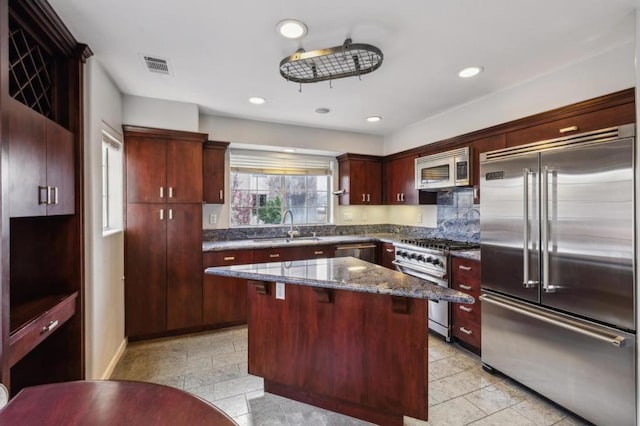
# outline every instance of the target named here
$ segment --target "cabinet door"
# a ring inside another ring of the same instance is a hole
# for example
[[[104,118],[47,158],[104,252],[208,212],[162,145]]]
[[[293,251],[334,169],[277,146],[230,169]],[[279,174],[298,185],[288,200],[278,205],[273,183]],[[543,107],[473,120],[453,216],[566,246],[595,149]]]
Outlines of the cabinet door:
[[[201,254],[202,248],[202,204],[167,204],[167,213],[166,217],[167,227],[167,329],[172,330],[196,326],[202,324],[202,287],[203,267]]]
[[[413,205],[418,204],[418,192],[415,188],[415,178],[414,174],[415,162],[415,156],[409,156],[391,160],[385,163],[383,170],[384,170],[384,203],[390,205]]]
[[[474,204],[480,204],[480,155],[481,153],[499,149],[506,147],[506,138],[505,134],[500,134],[498,135],[473,141],[471,145],[473,158],[471,166],[472,166],[472,181],[474,192]]]
[[[387,268],[395,270],[396,269],[392,262],[395,260],[395,247],[392,243],[384,242],[379,245],[380,252],[379,257],[380,261],[379,264]]]
[[[157,203],[163,203],[167,201],[166,161],[167,156],[166,147],[167,140],[160,139],[137,137],[125,138],[126,168],[126,180],[127,202],[132,203],[136,202]]]
[[[208,147],[205,143],[205,148],[203,154],[203,184],[204,202],[210,204],[224,204],[225,174],[225,149],[217,147]]]
[[[74,139],[71,132],[50,120],[46,120],[47,162],[46,172],[47,180],[47,186],[52,187],[52,203],[47,205],[47,215],[60,215],[75,214],[75,208]]]
[[[368,161],[350,160],[349,175],[349,205],[362,205],[367,204],[367,195],[369,192],[369,183],[366,181],[370,178],[367,175],[367,167]]]
[[[8,98],[9,112],[8,134],[9,146],[9,193],[10,217],[46,216],[46,119],[42,116],[19,102]]]
[[[365,191],[367,195],[365,204],[378,205],[382,205],[382,165],[380,161],[368,161],[366,162],[364,181],[365,185]]]
[[[125,251],[125,312],[126,334],[130,337],[143,336],[165,331],[167,322],[166,317],[167,286],[166,282],[167,238],[167,213],[165,204],[128,204],[126,216]]]
[[[176,140],[171,140],[167,142],[167,159],[166,176],[167,188],[166,199],[168,203],[202,203],[203,199],[203,146],[202,142],[191,142]]]

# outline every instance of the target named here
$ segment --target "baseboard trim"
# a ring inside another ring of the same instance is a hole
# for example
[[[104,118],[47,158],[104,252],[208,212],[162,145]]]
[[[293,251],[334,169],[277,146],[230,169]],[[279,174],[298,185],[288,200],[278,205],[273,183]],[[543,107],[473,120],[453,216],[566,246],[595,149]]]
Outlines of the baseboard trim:
[[[100,380],[108,380],[112,374],[117,364],[123,355],[128,343],[126,336],[122,341],[103,374],[101,376]]]

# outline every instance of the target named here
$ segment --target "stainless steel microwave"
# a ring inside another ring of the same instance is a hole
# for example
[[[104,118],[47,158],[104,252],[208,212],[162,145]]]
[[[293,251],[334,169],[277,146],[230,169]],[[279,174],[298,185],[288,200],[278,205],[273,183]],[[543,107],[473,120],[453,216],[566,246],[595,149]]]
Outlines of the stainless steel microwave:
[[[427,156],[416,158],[415,163],[415,188],[419,190],[435,191],[445,189],[449,189],[460,186],[469,186],[471,183],[471,177],[470,148],[466,147]]]

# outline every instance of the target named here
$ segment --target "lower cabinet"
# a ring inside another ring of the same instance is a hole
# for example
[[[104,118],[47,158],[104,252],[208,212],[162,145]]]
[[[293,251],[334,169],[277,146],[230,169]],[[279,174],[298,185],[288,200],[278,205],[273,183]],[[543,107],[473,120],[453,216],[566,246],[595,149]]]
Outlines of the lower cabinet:
[[[379,263],[380,265],[390,269],[396,269],[393,263],[395,259],[395,246],[391,243],[385,242],[381,242],[378,246],[379,251],[378,255]]]
[[[452,334],[460,342],[476,353],[480,353],[481,343],[481,305],[479,300],[480,292],[480,262],[472,259],[462,258],[454,256],[452,262],[452,288],[462,292],[467,293],[475,298],[476,303],[472,304],[452,304]]]
[[[208,327],[222,327],[247,323],[247,280],[238,278],[204,274],[203,283],[202,302],[203,324]],[[333,246],[329,245],[317,246],[318,245],[308,246],[281,247],[274,248],[205,252],[203,256],[203,268],[209,267],[272,262],[284,262],[307,259],[333,257]]]

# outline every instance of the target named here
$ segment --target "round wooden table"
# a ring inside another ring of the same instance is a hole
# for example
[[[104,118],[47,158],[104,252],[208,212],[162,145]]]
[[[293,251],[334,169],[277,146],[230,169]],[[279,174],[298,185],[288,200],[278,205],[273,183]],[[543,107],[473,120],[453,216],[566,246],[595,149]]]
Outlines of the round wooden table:
[[[37,425],[41,426],[80,425],[168,425],[174,426],[179,425],[238,425],[232,419],[211,404],[186,392],[170,387],[149,383],[125,381],[75,381],[28,387],[19,392],[0,412],[0,425]]]

